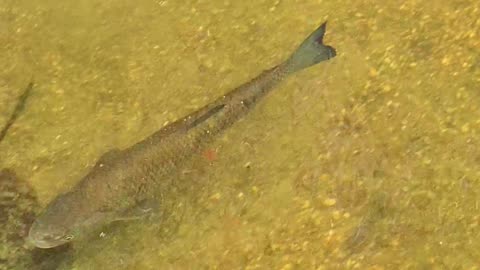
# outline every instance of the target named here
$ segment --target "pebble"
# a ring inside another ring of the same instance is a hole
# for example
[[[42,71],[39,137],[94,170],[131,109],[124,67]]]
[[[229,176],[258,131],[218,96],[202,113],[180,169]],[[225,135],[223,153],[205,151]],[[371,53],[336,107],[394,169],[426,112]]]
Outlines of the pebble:
[[[336,203],[336,199],[332,198],[328,198],[324,200],[323,203],[326,206],[330,207],[335,205]]]

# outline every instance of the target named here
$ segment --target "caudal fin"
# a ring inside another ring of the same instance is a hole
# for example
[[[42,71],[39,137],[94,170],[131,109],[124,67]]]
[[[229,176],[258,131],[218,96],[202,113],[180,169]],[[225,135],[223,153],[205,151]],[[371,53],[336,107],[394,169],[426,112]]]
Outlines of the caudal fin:
[[[303,41],[303,42],[291,56],[287,61],[288,68],[290,72],[295,72],[314,65],[321,62],[332,58],[336,56],[336,51],[333,47],[323,44],[323,39],[326,29],[326,21],[324,23],[313,32],[312,32],[308,38]]]

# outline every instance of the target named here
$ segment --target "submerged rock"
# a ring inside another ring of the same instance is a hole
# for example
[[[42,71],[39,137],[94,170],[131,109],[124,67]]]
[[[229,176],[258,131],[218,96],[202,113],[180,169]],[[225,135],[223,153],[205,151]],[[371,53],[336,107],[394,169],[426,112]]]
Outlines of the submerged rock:
[[[25,241],[30,224],[34,221],[35,214],[40,208],[35,193],[26,181],[21,181],[11,169],[2,169],[0,172],[0,270],[25,269],[56,269],[59,264],[65,262],[66,254],[70,249],[68,246],[61,249],[56,249],[47,251],[31,248]]]
[[[0,269],[22,269],[29,263],[25,256],[29,251],[24,239],[28,232],[28,227],[34,218],[35,212],[38,208],[38,203],[32,190],[27,183],[18,179],[13,171],[9,169],[4,169],[0,171],[0,241],[3,245],[0,245]]]

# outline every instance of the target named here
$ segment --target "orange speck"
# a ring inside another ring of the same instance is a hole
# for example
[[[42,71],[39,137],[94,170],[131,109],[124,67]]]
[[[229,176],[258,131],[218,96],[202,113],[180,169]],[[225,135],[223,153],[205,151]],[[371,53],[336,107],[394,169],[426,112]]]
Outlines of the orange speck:
[[[209,161],[211,162],[216,160],[217,158],[217,154],[216,149],[206,149],[203,153],[202,155]]]

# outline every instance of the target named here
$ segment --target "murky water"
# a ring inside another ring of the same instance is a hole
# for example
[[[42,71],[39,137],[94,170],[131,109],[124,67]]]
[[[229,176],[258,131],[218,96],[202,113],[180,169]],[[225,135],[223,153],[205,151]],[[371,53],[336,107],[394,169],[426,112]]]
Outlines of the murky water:
[[[401,3],[384,1],[169,1],[50,1],[0,0],[0,124],[6,120],[18,96],[33,76],[35,86],[23,112],[0,145],[0,168],[9,168],[29,184],[40,208],[76,183],[102,153],[115,147],[126,147],[140,140],[166,123],[182,116],[281,61],[320,23],[328,19],[327,43],[337,48],[338,58],[295,75],[258,106],[252,114],[232,128],[209,149],[208,160],[200,158],[197,165],[180,180],[182,189],[171,197],[167,215],[160,221],[143,221],[113,224],[87,242],[78,242],[61,250],[39,251],[30,248],[6,231],[1,233],[0,269],[269,269],[478,269],[480,265],[480,221],[478,196],[480,191],[480,93],[480,1],[405,1]],[[13,191],[0,190],[8,198],[19,204],[23,195],[9,197]],[[5,223],[26,221],[2,217]],[[2,226],[10,231],[23,226]],[[18,257],[10,251],[18,248]]]

